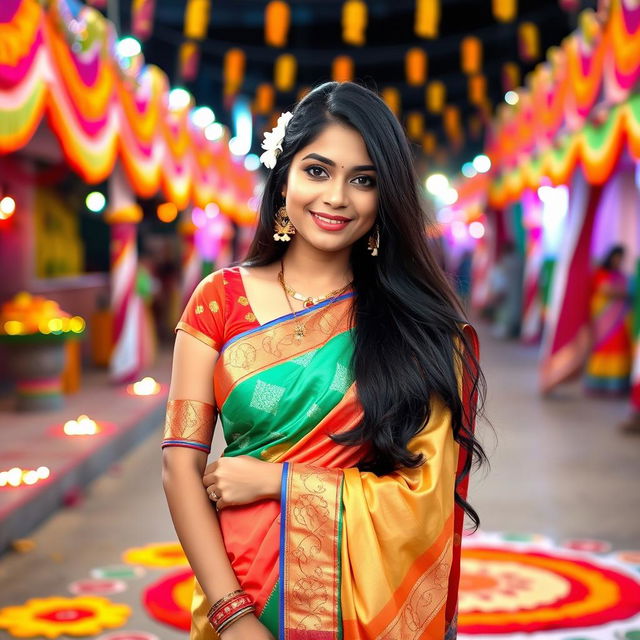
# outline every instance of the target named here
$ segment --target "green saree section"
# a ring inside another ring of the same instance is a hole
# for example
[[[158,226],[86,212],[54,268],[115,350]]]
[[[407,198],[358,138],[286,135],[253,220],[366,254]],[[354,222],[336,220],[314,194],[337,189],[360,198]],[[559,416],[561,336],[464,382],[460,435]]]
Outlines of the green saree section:
[[[244,379],[233,388],[221,408],[220,413],[227,446],[224,456],[250,455],[269,461],[274,460],[307,434],[340,402],[353,382],[350,361],[353,350],[353,338],[351,329],[332,338],[321,347],[311,350],[285,362],[274,365]]]

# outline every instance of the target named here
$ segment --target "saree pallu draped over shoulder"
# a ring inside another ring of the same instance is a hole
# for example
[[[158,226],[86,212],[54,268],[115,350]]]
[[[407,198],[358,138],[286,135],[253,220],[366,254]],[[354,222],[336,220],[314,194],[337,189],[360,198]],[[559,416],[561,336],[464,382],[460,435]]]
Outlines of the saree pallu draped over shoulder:
[[[456,637],[456,614],[463,512],[453,503],[456,479],[465,462],[463,451],[454,440],[449,409],[437,398],[433,398],[430,418],[424,427],[409,443],[410,450],[424,454],[426,462],[416,469],[402,469],[381,477],[355,468],[367,451],[365,447],[337,445],[328,435],[348,431],[360,421],[362,413],[350,367],[354,328],[348,325],[353,291],[329,305],[315,305],[294,320],[289,315],[236,335],[223,346],[214,374],[215,395],[228,445],[223,455],[250,455],[266,461],[284,463],[281,501],[267,500],[219,511],[219,520],[228,555],[242,587],[256,600],[258,617],[278,640],[449,640]],[[205,617],[209,604],[196,581],[192,607],[191,640],[216,639],[216,635]],[[470,386],[456,357],[460,393],[468,399]],[[306,324],[306,335],[300,342],[294,338],[294,328],[301,318]],[[469,324],[464,329],[477,355],[477,337]],[[467,478],[457,488],[465,497]],[[467,403],[468,416],[475,413]]]

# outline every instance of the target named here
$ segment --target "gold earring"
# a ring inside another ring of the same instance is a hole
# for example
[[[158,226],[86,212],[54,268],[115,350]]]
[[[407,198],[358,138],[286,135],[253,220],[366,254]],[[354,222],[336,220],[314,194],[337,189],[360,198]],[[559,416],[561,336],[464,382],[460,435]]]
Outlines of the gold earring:
[[[372,256],[378,256],[378,250],[380,241],[379,234],[379,228],[377,223],[375,226],[375,236],[370,234],[368,241],[368,245],[367,250],[370,251]]]
[[[287,214],[285,206],[283,206],[275,212],[274,234],[273,237],[275,241],[283,241],[287,242],[291,240],[290,236],[296,233],[295,227],[294,227]]]

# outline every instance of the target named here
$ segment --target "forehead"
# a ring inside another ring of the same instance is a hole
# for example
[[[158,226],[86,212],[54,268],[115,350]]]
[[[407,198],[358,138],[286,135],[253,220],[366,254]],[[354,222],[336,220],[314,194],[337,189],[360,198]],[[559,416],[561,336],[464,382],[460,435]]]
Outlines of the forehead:
[[[358,131],[342,124],[333,123],[325,127],[321,133],[307,145],[298,151],[293,161],[301,161],[308,153],[317,153],[333,161],[339,166],[347,167],[373,163],[368,153],[364,140]]]

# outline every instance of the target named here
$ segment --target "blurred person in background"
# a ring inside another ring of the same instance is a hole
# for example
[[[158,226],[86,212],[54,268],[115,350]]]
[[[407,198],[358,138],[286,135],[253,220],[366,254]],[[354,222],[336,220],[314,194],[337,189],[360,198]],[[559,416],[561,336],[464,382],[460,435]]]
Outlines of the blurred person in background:
[[[607,396],[619,396],[629,391],[632,354],[629,279],[621,269],[625,255],[625,248],[621,245],[615,245],[610,249],[593,275],[591,283],[592,292],[590,305],[592,345],[586,368],[584,383],[586,390],[589,394]]]

